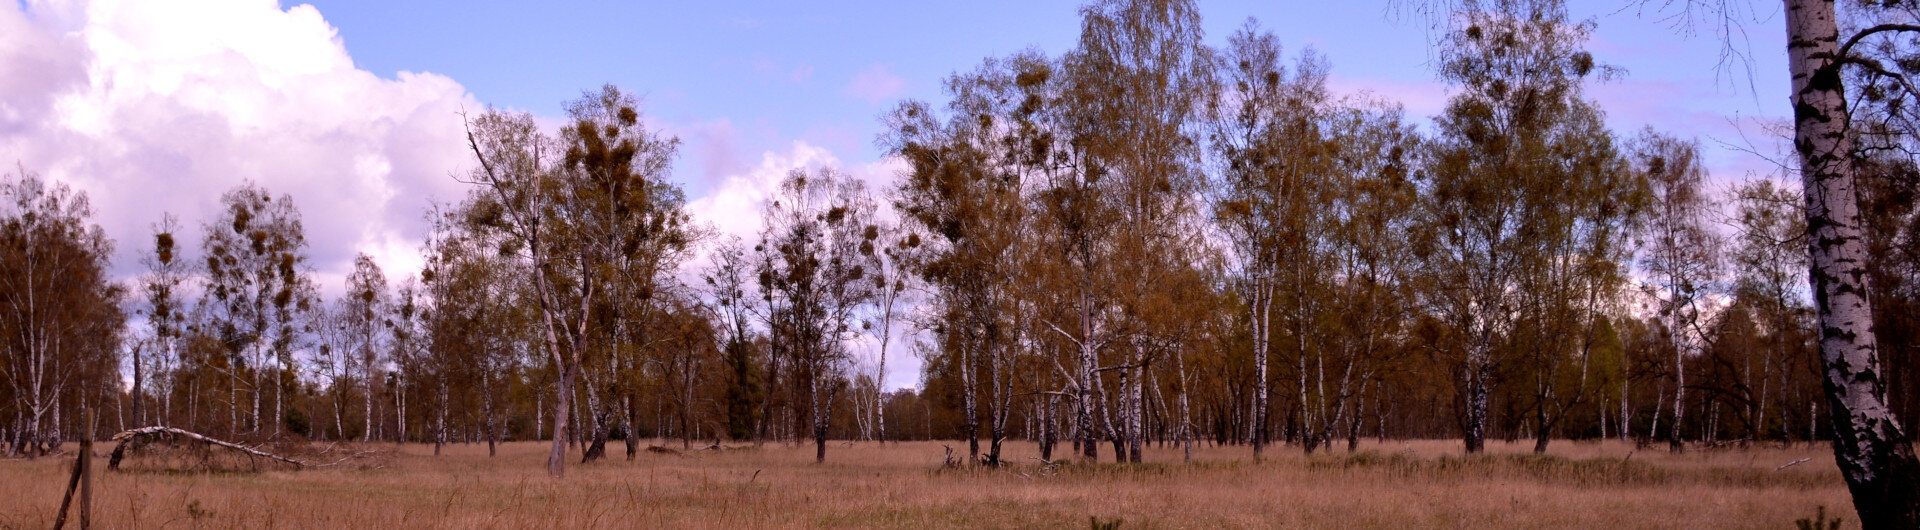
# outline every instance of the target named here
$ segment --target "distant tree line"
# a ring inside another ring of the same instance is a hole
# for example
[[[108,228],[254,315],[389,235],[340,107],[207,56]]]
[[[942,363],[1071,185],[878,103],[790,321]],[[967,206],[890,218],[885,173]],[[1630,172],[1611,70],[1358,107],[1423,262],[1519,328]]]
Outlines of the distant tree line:
[[[362,254],[334,300],[320,296],[294,200],[249,183],[229,191],[193,246],[172,216],[155,223],[139,278],[117,283],[106,274],[113,245],[92,222],[86,196],[20,169],[0,184],[0,412],[9,454],[38,454],[83,430],[161,424],[225,435],[454,444],[551,439],[550,473],[561,476],[569,453],[592,462],[619,439],[632,459],[642,438],[811,443],[824,461],[829,440],[967,439],[970,461],[999,465],[1007,439],[1037,442],[1043,456],[1139,462],[1145,445],[1245,444],[1256,456],[1276,442],[1311,452],[1364,438],[1455,437],[1477,452],[1490,440],[1617,439],[1670,445],[1811,441],[1833,437],[1809,281],[1806,198],[1763,177],[1723,189],[1707,181],[1699,143],[1652,130],[1612,131],[1586,88],[1620,75],[1584,48],[1594,24],[1570,20],[1559,2],[1499,2],[1453,16],[1434,61],[1453,91],[1429,127],[1414,123],[1396,102],[1328,88],[1330,61],[1309,49],[1288,57],[1275,36],[1250,21],[1218,48],[1205,44],[1193,2],[1105,0],[1084,8],[1079,44],[1057,57],[1030,49],[946,78],[946,102],[904,101],[884,116],[879,146],[905,164],[897,183],[880,190],[835,169],[792,172],[768,199],[756,239],[722,238],[694,222],[669,171],[679,141],[646,128],[636,98],[609,85],[568,104],[566,126],[544,131],[530,114],[492,110],[467,118],[470,194],[432,209],[422,272],[395,282]],[[1908,425],[1920,416],[1920,249],[1911,127],[1895,104],[1865,105],[1852,122],[1866,271],[1888,407]],[[907,354],[925,365],[915,390],[885,389],[886,363]],[[102,425],[80,425],[80,408],[98,409]],[[1892,98],[1869,79],[1863,97]]]

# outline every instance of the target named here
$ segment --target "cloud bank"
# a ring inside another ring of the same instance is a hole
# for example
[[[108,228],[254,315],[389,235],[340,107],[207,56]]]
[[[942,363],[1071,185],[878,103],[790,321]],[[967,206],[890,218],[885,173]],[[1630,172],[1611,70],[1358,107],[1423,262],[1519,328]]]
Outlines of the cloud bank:
[[[289,194],[303,214],[311,258],[326,292],[335,292],[355,253],[370,252],[396,280],[417,270],[429,199],[457,200],[465,188],[449,176],[465,167],[460,111],[484,108],[459,83],[437,74],[401,72],[388,79],[356,67],[336,32],[311,5],[283,8],[274,0],[188,0],[161,2],[48,0],[0,7],[0,159],[88,192],[98,221],[118,243],[116,272],[131,275],[147,242],[148,227],[168,211],[180,217],[196,256],[201,225],[218,212],[219,195],[233,186],[252,180],[276,194]]]

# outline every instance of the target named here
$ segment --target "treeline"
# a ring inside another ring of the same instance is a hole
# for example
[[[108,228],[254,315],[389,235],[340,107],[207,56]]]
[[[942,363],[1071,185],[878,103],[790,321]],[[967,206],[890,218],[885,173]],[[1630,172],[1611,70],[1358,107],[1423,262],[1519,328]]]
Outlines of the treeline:
[[[879,146],[905,164],[897,184],[878,190],[836,170],[794,171],[769,198],[756,239],[722,238],[693,221],[669,172],[679,141],[645,128],[636,99],[609,85],[568,104],[566,126],[544,131],[529,114],[490,110],[467,119],[471,194],[433,209],[423,271],[395,282],[362,254],[334,300],[320,296],[294,199],[249,183],[229,191],[192,241],[174,218],[159,219],[141,251],[145,274],[119,283],[106,274],[114,246],[92,222],[85,196],[20,169],[0,185],[1,417],[9,454],[38,454],[81,431],[161,424],[225,436],[470,443],[552,439],[551,474],[560,475],[571,445],[589,462],[619,439],[631,459],[641,438],[810,442],[823,460],[830,440],[967,439],[973,460],[997,465],[1007,439],[1037,441],[1045,459],[1069,454],[1139,462],[1145,444],[1287,444],[1310,452],[1367,437],[1460,437],[1476,452],[1488,441],[1617,438],[1672,446],[1829,438],[1808,284],[1804,198],[1763,178],[1722,189],[1708,182],[1698,143],[1651,130],[1613,131],[1585,88],[1621,74],[1584,49],[1593,23],[1568,20],[1558,2],[1515,2],[1455,16],[1434,61],[1452,96],[1429,126],[1408,117],[1396,102],[1328,89],[1329,60],[1309,50],[1287,56],[1276,37],[1250,22],[1218,48],[1205,43],[1194,3],[1109,0],[1086,7],[1079,45],[1058,56],[1026,50],[948,77],[945,102],[905,101],[885,115]],[[1854,147],[1869,243],[1868,280],[1893,409],[1910,423],[1920,412],[1915,182],[1904,123],[1866,107],[1852,124],[1869,134]],[[886,391],[882,374],[904,354],[924,361],[918,390]],[[80,425],[82,407],[98,411],[99,425]]]

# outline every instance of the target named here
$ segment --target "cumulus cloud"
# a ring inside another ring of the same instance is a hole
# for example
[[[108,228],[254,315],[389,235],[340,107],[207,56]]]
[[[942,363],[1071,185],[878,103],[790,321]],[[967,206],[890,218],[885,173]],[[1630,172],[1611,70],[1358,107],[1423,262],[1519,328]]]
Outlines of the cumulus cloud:
[[[336,31],[312,5],[283,9],[275,0],[189,0],[165,2],[48,0],[0,7],[0,157],[89,193],[98,221],[120,243],[115,262],[121,275],[133,272],[150,224],[169,211],[189,227],[188,240],[198,242],[198,226],[217,213],[220,193],[249,180],[292,198],[302,211],[312,259],[327,292],[336,291],[356,252],[372,253],[395,280],[417,271],[424,210],[430,199],[456,200],[465,188],[449,176],[465,166],[459,111],[482,108],[459,83],[437,74],[402,72],[390,79],[356,68]]]
[[[736,236],[745,241],[753,241],[763,226],[761,216],[767,199],[775,193],[781,180],[795,170],[816,171],[827,168],[840,169],[840,160],[827,150],[801,141],[794,141],[786,152],[769,151],[762,154],[760,162],[743,172],[724,177],[708,195],[689,201],[687,208],[694,220],[712,227],[723,237]]]

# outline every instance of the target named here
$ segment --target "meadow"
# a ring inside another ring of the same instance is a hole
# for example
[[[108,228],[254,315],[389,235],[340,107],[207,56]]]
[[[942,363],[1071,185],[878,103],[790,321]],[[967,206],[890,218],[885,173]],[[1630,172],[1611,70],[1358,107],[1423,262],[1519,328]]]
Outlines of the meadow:
[[[1277,447],[1256,463],[1246,447],[1197,447],[1191,463],[1173,446],[1149,448],[1145,464],[1040,464],[1033,444],[1010,443],[1009,467],[943,469],[947,446],[964,454],[964,442],[832,443],[826,464],[814,464],[811,445],[770,444],[709,450],[668,442],[627,461],[615,444],[610,460],[569,466],[564,480],[544,475],[545,443],[509,443],[490,459],[484,445],[451,445],[436,457],[428,445],[369,444],[358,450],[381,453],[327,468],[294,471],[262,465],[259,471],[158,470],[131,460],[127,470],[109,473],[102,464],[95,481],[93,522],[103,528],[748,528],[781,527],[992,528],[1088,528],[1092,519],[1137,528],[1786,528],[1824,506],[1855,528],[1844,485],[1824,444],[1693,450],[1679,455],[1618,442],[1555,442],[1547,455],[1531,455],[1531,443],[1490,443],[1488,454],[1462,457],[1457,440],[1363,442],[1355,454],[1341,448],[1308,457],[1293,447]],[[64,457],[0,461],[0,528],[50,528],[76,449],[70,444]]]

